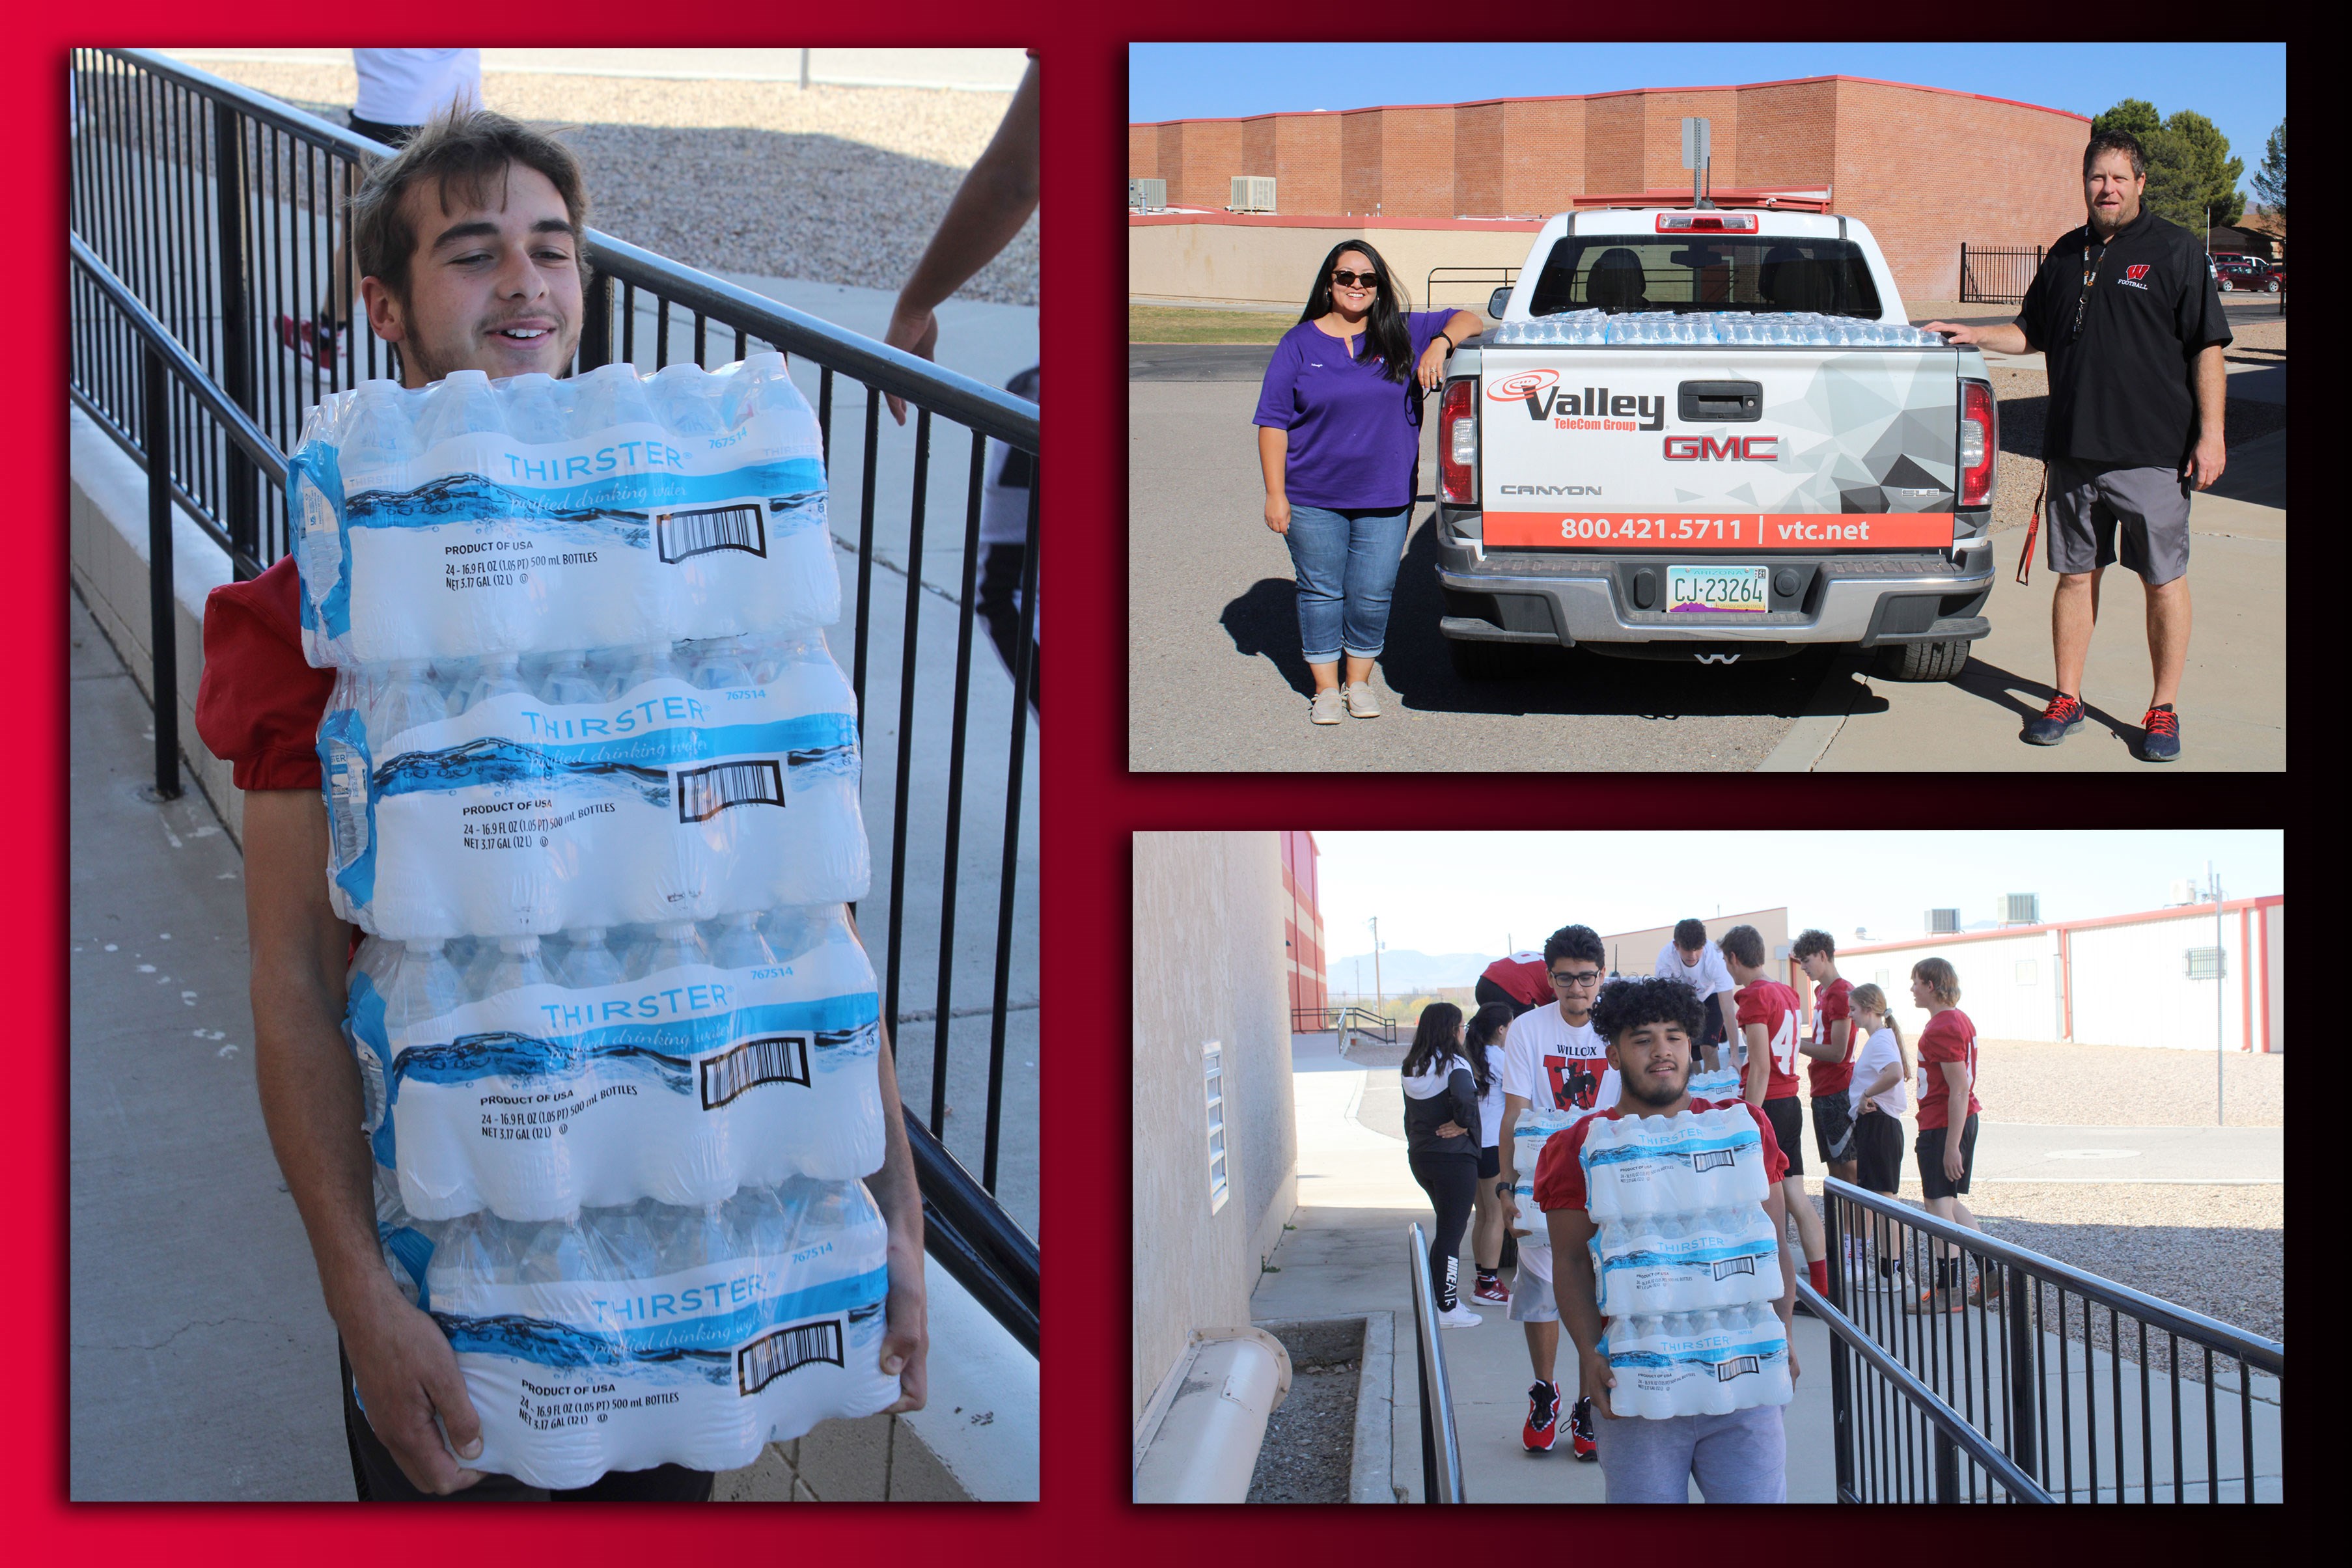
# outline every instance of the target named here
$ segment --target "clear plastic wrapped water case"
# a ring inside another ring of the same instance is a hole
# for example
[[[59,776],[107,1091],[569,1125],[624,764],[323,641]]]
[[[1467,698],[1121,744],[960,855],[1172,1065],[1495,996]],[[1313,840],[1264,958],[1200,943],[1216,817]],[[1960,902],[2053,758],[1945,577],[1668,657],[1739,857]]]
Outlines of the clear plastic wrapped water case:
[[[898,1396],[878,1367],[887,1294],[886,1226],[860,1179],[883,1165],[876,976],[845,914],[869,880],[855,696],[821,636],[840,608],[817,423],[773,352],[715,371],[607,366],[570,381],[457,372],[423,390],[374,382],[320,402],[289,475],[306,657],[339,673],[317,739],[330,828],[329,896],[337,915],[369,932],[350,972],[345,1031],[361,1070],[387,1262],[451,1340],[485,1431],[479,1467],[554,1489],[664,1463],[730,1469],[825,1418],[875,1413]]]

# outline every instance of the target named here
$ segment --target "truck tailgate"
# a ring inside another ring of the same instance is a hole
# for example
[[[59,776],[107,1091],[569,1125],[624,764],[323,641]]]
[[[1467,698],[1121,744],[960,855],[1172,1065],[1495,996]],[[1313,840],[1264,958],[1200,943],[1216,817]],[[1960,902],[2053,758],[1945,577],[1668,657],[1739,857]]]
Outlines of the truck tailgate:
[[[1478,467],[1485,549],[1635,551],[1871,550],[1942,549],[1952,545],[1958,475],[1960,355],[1948,348],[1727,348],[1686,345],[1486,348],[1483,357]]]

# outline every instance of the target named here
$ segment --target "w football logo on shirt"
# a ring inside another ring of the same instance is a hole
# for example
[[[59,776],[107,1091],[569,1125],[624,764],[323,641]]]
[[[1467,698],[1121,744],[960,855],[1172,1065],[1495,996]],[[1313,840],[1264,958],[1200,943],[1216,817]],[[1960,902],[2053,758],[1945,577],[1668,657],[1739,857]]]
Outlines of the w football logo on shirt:
[[[2150,269],[2149,264],[2138,264],[2126,267],[2124,274],[2126,278],[2132,281],[2138,281],[2144,278]]]
[[[1597,1101],[1601,1080],[1591,1062],[1550,1055],[1545,1059],[1555,1105],[1559,1110],[1591,1110]]]

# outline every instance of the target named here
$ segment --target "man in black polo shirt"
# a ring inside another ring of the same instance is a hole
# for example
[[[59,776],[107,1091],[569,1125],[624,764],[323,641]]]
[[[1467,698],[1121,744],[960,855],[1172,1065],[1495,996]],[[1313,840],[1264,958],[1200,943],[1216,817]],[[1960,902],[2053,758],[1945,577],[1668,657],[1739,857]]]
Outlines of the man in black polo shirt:
[[[2200,244],[2189,232],[2144,210],[2145,157],[2135,137],[2109,131],[2094,137],[2085,149],[2083,178],[2089,222],[2054,243],[2012,324],[1990,327],[1928,322],[1951,340],[2009,354],[2045,352],[2050,394],[2046,435],[2050,568],[2060,577],[2052,607],[2057,695],[2023,734],[2029,743],[2054,746],[2084,723],[2081,686],[2104,569],[2118,559],[2144,580],[2154,686],[2138,753],[2147,761],[2169,761],[2179,755],[2179,722],[2173,708],[2191,626],[2187,580],[2189,490],[2208,488],[2223,471],[2224,348],[2231,340]]]

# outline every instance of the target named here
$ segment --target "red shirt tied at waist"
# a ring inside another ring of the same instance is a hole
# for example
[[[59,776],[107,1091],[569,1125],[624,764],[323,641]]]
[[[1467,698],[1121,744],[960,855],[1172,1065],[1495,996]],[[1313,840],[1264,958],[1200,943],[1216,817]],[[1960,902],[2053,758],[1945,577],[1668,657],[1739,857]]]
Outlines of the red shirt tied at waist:
[[[1541,951],[1522,951],[1495,961],[1484,970],[1480,978],[1492,982],[1522,1005],[1536,1008],[1557,1000]]]
[[[303,654],[299,626],[299,584],[294,559],[283,558],[253,579],[215,588],[207,598],[203,625],[204,664],[194,717],[199,736],[212,753],[233,765],[233,783],[242,791],[318,789],[321,779],[316,747],[317,731],[334,686],[335,671],[310,667]]]

